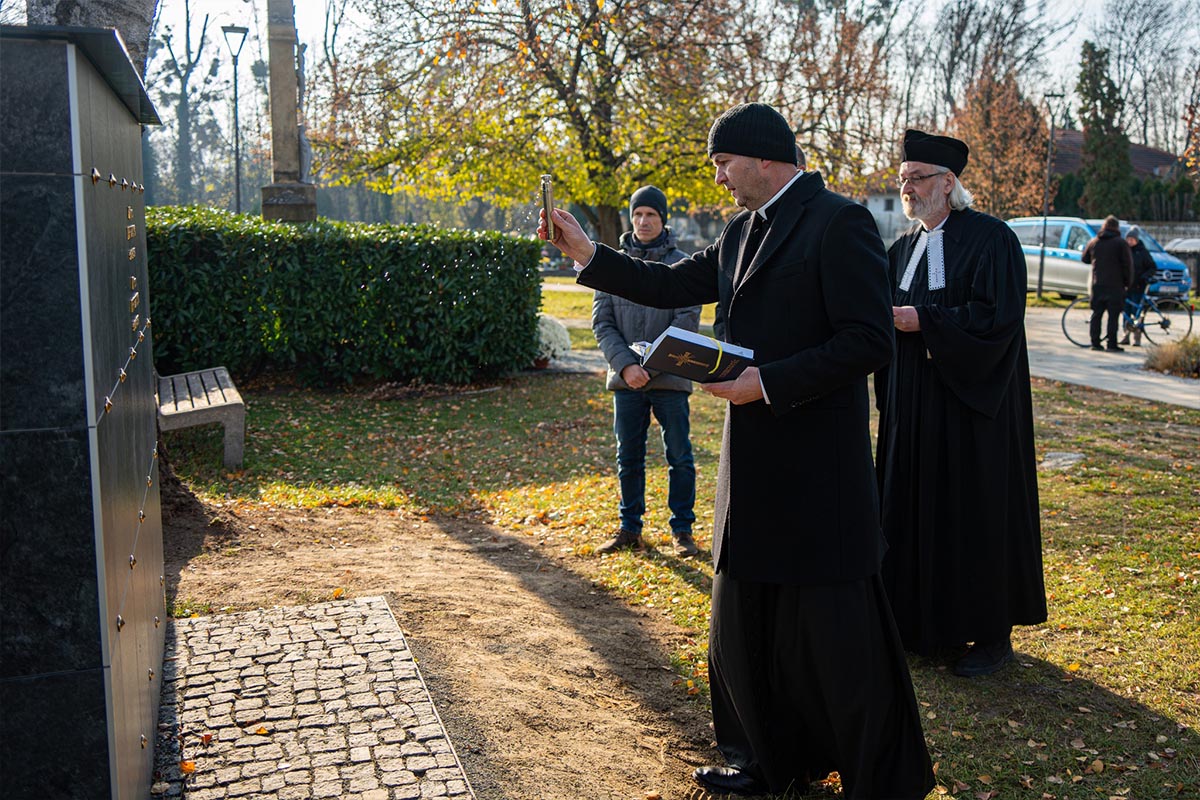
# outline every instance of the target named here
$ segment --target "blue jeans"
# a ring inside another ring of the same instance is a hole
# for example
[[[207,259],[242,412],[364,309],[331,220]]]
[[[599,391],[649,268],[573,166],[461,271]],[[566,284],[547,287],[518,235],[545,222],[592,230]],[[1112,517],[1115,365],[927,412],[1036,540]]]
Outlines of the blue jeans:
[[[669,466],[668,505],[671,511],[670,526],[673,533],[690,532],[695,518],[693,510],[695,498],[695,469],[690,441],[689,392],[674,390],[615,390],[614,395],[614,430],[617,440],[617,462],[620,491],[620,528],[640,534],[645,506],[645,457],[651,410],[661,426],[666,459]]]

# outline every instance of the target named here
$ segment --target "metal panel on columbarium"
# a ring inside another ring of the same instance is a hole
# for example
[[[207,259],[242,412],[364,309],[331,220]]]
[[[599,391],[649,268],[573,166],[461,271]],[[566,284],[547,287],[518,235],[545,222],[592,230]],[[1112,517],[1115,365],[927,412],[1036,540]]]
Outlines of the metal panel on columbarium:
[[[119,37],[114,30],[2,26],[0,30],[0,556],[0,777],[6,798],[143,798],[149,795],[166,618],[147,273],[141,152],[142,125],[159,121]]]

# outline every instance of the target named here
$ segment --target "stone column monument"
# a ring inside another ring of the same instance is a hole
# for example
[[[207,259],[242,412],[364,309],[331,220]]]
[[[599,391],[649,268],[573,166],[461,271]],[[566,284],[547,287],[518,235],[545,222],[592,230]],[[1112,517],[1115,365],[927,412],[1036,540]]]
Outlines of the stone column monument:
[[[306,182],[301,170],[301,122],[299,118],[296,46],[297,40],[293,0],[268,0],[269,71],[270,105],[272,128],[273,183],[262,188],[262,212],[264,219],[297,222],[316,220],[316,186]]]

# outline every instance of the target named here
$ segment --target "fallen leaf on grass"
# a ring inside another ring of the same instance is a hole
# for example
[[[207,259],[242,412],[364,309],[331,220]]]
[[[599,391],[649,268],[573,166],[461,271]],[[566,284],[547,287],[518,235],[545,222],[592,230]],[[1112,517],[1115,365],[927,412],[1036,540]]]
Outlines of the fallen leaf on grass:
[[[1102,760],[1096,758],[1087,769],[1087,771],[1096,774],[1101,774],[1104,770],[1105,766]]]
[[[967,790],[970,788],[968,784],[958,780],[955,780],[953,786],[953,792],[962,792]]]
[[[344,596],[345,592],[344,588],[339,587],[334,589],[332,595],[332,599],[339,599]]]
[[[1077,662],[1074,662],[1066,667],[1067,671],[1072,673],[1077,672],[1081,669],[1081,664]]]
[[[975,794],[975,798],[978,800],[991,800],[996,797],[999,793],[993,789],[988,791],[980,791]]]
[[[988,775],[981,775],[977,777],[978,781],[986,785],[990,785],[992,782],[992,777]]]

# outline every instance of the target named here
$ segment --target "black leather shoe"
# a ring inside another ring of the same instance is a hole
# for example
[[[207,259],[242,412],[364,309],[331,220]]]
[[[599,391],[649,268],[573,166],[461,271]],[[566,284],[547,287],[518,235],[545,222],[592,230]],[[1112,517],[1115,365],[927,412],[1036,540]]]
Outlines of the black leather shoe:
[[[643,545],[640,534],[622,529],[616,533],[614,537],[596,549],[597,554],[608,554],[623,549],[640,549]]]
[[[1092,344],[1090,349],[1096,351],[1102,351],[1104,348],[1099,344]]]
[[[738,768],[732,767],[704,766],[696,769],[693,774],[694,779],[708,791],[717,794],[734,794],[744,796],[762,795],[768,793],[768,787],[760,780]]]
[[[1124,352],[1124,348],[1120,346],[1116,345],[1110,345],[1105,349],[1109,352]]]
[[[675,553],[682,557],[690,557],[698,554],[699,550],[690,532],[682,531],[674,534],[675,546]]]
[[[1009,638],[997,642],[974,644],[966,654],[956,662],[953,670],[955,674],[961,677],[974,677],[992,674],[1000,669],[1015,658]]]

